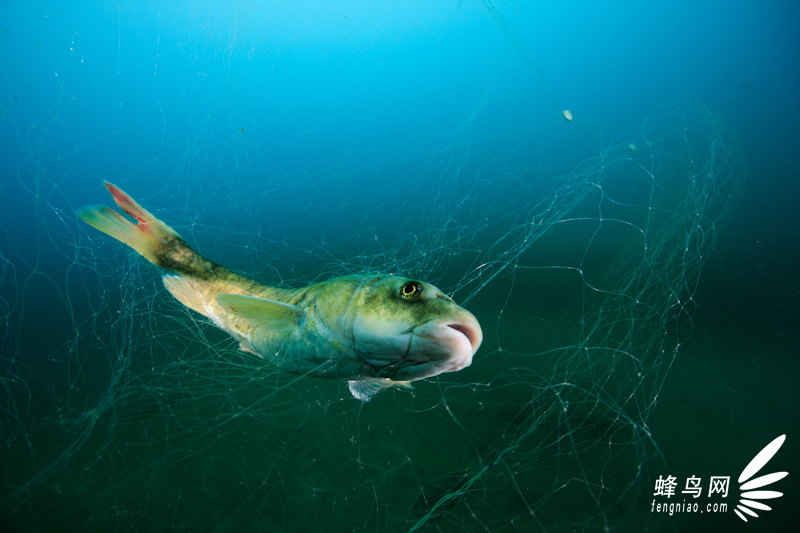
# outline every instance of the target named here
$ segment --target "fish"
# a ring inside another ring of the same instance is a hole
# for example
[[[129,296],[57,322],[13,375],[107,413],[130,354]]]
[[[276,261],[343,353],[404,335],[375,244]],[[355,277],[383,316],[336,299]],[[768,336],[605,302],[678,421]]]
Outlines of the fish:
[[[165,288],[183,305],[206,318],[237,341],[240,349],[281,370],[296,374],[347,381],[352,397],[367,402],[377,393],[391,387],[410,389],[412,382],[463,369],[470,365],[483,340],[482,330],[476,317],[435,286],[420,280],[385,273],[366,273],[341,276],[300,288],[286,288],[267,285],[229,270],[192,249],[176,231],[146,210],[115,184],[103,181],[116,203],[133,221],[108,206],[89,206],[78,209],[76,213],[81,220],[130,247],[165,272],[162,277]]]

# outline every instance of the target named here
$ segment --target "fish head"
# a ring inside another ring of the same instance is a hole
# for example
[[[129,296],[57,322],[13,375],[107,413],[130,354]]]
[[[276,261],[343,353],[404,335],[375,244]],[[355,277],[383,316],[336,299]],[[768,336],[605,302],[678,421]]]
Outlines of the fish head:
[[[356,306],[352,320],[352,336],[354,348],[359,357],[364,360],[376,377],[383,377],[398,381],[412,381],[434,376],[446,372],[454,372],[469,366],[482,341],[482,329],[473,314],[458,305],[435,286],[424,282],[402,277],[388,276],[365,288],[366,293],[355,298]]]

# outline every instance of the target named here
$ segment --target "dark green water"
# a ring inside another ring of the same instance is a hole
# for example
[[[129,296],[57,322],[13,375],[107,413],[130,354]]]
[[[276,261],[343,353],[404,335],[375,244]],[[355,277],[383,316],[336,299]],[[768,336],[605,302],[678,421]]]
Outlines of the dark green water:
[[[209,3],[33,6],[7,1],[0,9],[0,105],[4,164],[0,166],[0,385],[0,530],[11,531],[793,531],[798,488],[798,217],[795,9],[746,3],[738,9],[708,3],[662,6],[564,4],[534,7],[487,3],[346,5],[302,12],[303,5]],[[240,350],[229,337],[175,302],[163,288],[157,269],[76,219],[75,208],[110,201],[101,180],[116,182],[210,259],[267,283],[294,287],[352,272],[391,272],[431,281],[476,315],[485,339],[471,367],[358,402],[343,383],[282,373]],[[784,494],[746,523],[732,511],[741,496],[737,477],[762,448],[784,433],[787,440],[757,475],[787,471],[770,489]],[[697,501],[704,512],[658,513],[654,505]],[[728,496],[708,494],[710,476],[729,476]],[[671,475],[678,481],[675,496],[655,495],[655,483]],[[699,498],[681,492],[692,475],[703,482]],[[729,504],[724,513],[705,510],[718,503]]]

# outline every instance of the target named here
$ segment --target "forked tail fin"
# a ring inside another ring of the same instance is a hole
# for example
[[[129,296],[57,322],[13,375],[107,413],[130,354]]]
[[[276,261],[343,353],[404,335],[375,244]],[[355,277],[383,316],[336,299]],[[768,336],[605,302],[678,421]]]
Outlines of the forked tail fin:
[[[109,207],[103,206],[90,206],[79,209],[76,214],[88,224],[129,246],[154,264],[177,275],[164,275],[164,284],[173,296],[189,308],[212,319],[217,326],[237,336],[232,325],[221,319],[223,309],[216,301],[216,295],[224,293],[247,295],[263,294],[265,287],[249,279],[230,271],[192,250],[179,234],[142,207],[123,191],[109,182],[104,182],[105,186],[125,213],[136,219],[136,224],[130,221]]]
[[[79,209],[76,214],[88,224],[135,249],[138,253],[153,263],[164,268],[172,269],[170,265],[164,264],[163,247],[166,244],[173,246],[177,243],[185,245],[185,241],[171,228],[142,207],[127,194],[111,183],[104,180],[104,184],[122,210],[136,220],[136,224],[131,222],[109,207],[103,206],[90,206]]]

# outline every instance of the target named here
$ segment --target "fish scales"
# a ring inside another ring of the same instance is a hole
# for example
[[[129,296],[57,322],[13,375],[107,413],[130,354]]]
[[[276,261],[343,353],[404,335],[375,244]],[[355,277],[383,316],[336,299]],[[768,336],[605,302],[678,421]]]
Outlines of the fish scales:
[[[377,392],[393,386],[410,388],[410,382],[469,367],[482,341],[482,331],[476,318],[434,286],[422,281],[386,274],[357,274],[339,277],[298,289],[272,287],[233,272],[193,250],[177,232],[142,207],[116,185],[105,182],[107,188],[123,211],[134,219],[135,224],[107,206],[91,206],[80,209],[77,214],[85,222],[131,247],[148,260],[167,272],[163,277],[165,287],[182,304],[207,318],[238,341],[242,350],[255,355],[277,368],[299,374],[347,381],[354,398],[367,402]]]

